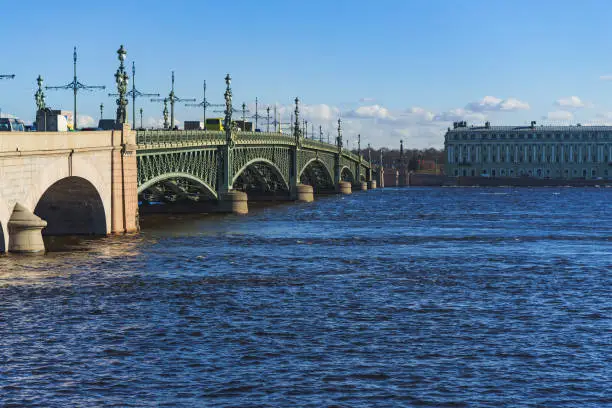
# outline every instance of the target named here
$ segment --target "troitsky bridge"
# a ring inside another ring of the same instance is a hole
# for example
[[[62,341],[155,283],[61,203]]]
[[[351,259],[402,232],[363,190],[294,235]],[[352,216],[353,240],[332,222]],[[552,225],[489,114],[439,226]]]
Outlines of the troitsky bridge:
[[[363,158],[343,148],[341,122],[338,120],[338,134],[334,145],[303,138],[299,125],[299,102],[296,97],[294,134],[246,132],[232,128],[230,79],[227,75],[225,131],[131,130],[127,123],[125,87],[118,84],[117,130],[106,131],[58,132],[0,132],[0,252],[40,252],[45,250],[41,235],[115,234],[137,231],[139,206],[161,207],[178,203],[185,209],[240,213],[248,213],[248,200],[283,200],[312,201],[315,194],[337,193],[350,194],[353,187],[363,191],[377,186],[376,180],[382,180],[382,171]],[[124,56],[120,54],[121,70]]]

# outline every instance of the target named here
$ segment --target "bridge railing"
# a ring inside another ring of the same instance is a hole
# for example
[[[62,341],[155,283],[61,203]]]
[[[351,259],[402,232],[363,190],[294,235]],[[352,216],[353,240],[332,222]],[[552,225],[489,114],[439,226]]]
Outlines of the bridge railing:
[[[294,140],[293,136],[286,134],[277,133],[269,132],[237,132],[235,135],[235,139],[238,144],[269,144],[292,145],[294,144]]]
[[[181,145],[198,143],[215,144],[223,144],[225,141],[225,134],[220,131],[186,130],[175,131],[169,130],[137,130],[136,140],[138,145]]]
[[[337,147],[334,145],[324,142],[317,141],[312,139],[303,139],[302,144],[303,147],[312,149],[317,150],[322,150],[334,153],[337,152]]]

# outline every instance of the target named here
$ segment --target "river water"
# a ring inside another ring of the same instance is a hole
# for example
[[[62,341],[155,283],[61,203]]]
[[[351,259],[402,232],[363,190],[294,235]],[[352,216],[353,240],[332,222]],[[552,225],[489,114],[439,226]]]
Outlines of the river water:
[[[255,210],[248,216],[198,216],[144,217],[140,235],[75,241],[70,248],[38,257],[0,256],[0,406],[66,407],[71,406],[243,406],[368,407],[372,406],[485,407],[513,406],[586,407],[612,406],[612,189],[413,188],[376,190],[343,197],[327,197],[310,204],[279,205]]]

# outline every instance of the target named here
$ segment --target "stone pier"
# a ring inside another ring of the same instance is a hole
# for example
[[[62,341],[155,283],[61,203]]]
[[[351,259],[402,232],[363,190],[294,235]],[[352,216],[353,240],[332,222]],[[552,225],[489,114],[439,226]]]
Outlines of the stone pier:
[[[242,215],[248,214],[248,198],[246,193],[241,191],[235,190],[231,190],[229,191],[220,193],[219,198],[219,212],[228,213],[232,213]]]
[[[341,194],[351,194],[352,192],[352,187],[350,182],[342,181],[341,180],[338,184],[338,192]]]

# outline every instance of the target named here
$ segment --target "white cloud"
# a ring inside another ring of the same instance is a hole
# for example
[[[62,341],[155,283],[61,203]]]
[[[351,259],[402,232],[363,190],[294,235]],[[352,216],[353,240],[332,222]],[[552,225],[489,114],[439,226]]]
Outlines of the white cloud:
[[[415,117],[419,122],[430,122],[434,119],[435,115],[434,113],[427,110],[421,107],[415,106],[407,110],[405,115],[402,116]]]
[[[456,108],[458,109],[454,109],[436,114],[432,120],[442,122],[446,122],[463,121],[461,120],[476,122],[481,122],[485,120],[487,116],[482,113],[469,111],[461,108]]]
[[[528,103],[519,100],[515,98],[509,98],[505,100],[491,96],[485,96],[482,100],[468,103],[465,108],[468,111],[476,112],[499,111],[508,111],[527,110],[531,108]]]
[[[542,119],[550,121],[570,121],[574,119],[574,117],[572,113],[568,111],[558,110],[559,111],[548,112],[548,114],[547,115],[542,117]]]
[[[585,104],[579,97],[575,96],[571,96],[569,97],[561,98],[554,102],[556,103],[554,104],[562,108],[582,108],[586,106]]]
[[[375,101],[375,99],[370,97],[362,97],[364,98],[360,98],[359,101],[360,103],[373,102]]]
[[[357,108],[346,113],[345,116],[349,117],[362,118],[384,119],[391,120],[395,119],[390,113],[388,109],[380,105],[376,104],[375,105],[363,106]]]
[[[612,74],[608,74],[604,75],[602,75],[598,78],[601,80],[606,81],[611,81],[612,79]]]
[[[317,104],[315,105],[307,105],[303,106],[303,112],[304,118],[310,121],[326,121],[335,120],[339,117],[340,111],[338,108],[329,105],[323,104]]]
[[[94,127],[98,125],[95,119],[89,115],[79,114],[78,117],[78,122],[77,126],[80,128],[90,127]]]

